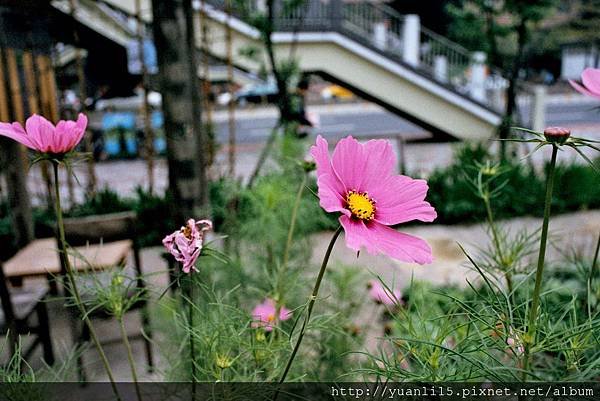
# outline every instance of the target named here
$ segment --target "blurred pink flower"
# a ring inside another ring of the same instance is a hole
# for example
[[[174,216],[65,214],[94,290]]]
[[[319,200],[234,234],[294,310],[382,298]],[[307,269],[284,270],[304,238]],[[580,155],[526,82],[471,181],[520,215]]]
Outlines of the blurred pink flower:
[[[43,117],[36,114],[29,117],[26,122],[24,130],[20,123],[16,122],[12,123],[0,123],[0,135],[8,137],[38,152],[58,155],[67,153],[74,150],[84,136],[88,120],[86,116],[80,113],[77,120],[78,121],[64,120],[59,121],[55,126]]]
[[[401,299],[402,295],[400,290],[392,290],[387,288],[378,280],[372,280],[368,282],[369,290],[369,295],[372,300],[377,303],[389,306],[395,306],[401,304]]]
[[[282,321],[288,320],[292,315],[291,311],[283,306],[279,307],[279,313],[277,319],[277,307],[275,302],[273,299],[267,298],[263,302],[255,307],[252,312],[252,317],[256,320],[252,324],[252,328],[263,327],[267,331],[272,331],[273,325],[277,320]]]
[[[579,83],[569,79],[569,82],[572,87],[582,94],[594,97],[600,99],[600,69],[586,68],[581,75],[582,84]]]
[[[198,271],[194,264],[199,256],[203,247],[205,232],[213,228],[211,220],[202,220],[196,221],[193,219],[189,219],[186,225],[179,230],[165,237],[162,242],[165,247],[174,257],[178,262],[182,263],[182,271],[189,274],[191,270]]]
[[[430,246],[422,239],[394,230],[390,226],[414,220],[432,222],[437,216],[436,211],[425,199],[428,188],[426,181],[394,174],[396,159],[390,142],[385,140],[371,140],[363,145],[350,136],[340,140],[330,159],[327,141],[320,136],[310,150],[317,164],[318,192],[321,207],[328,212],[342,212],[339,220],[345,231],[346,246],[358,252],[363,246],[371,254],[382,253],[404,262],[429,263],[433,260]]]

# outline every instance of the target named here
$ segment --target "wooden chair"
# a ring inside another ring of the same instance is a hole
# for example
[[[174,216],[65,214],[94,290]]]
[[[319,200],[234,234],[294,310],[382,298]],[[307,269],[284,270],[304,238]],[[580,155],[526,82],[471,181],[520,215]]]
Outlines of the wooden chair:
[[[90,216],[79,218],[69,218],[64,220],[66,241],[70,247],[92,246],[97,247],[102,244],[97,251],[101,253],[109,250],[112,244],[120,243],[121,247],[114,247],[117,249],[125,247],[126,252],[116,256],[115,260],[121,258],[117,265],[107,266],[90,266],[95,274],[99,271],[95,268],[102,269],[113,268],[119,265],[125,265],[128,254],[133,254],[137,283],[136,281],[137,290],[145,291],[146,285],[142,273],[139,245],[137,240],[136,227],[136,216],[134,212],[124,212],[111,214]],[[144,296],[134,304],[129,311],[140,311],[144,334],[139,333],[144,342],[149,372],[153,370],[153,359],[151,339],[151,330],[149,321],[148,304]],[[92,312],[91,318],[104,319],[113,318],[105,311],[99,308]],[[79,343],[90,340],[87,326],[83,325],[77,338]],[[79,359],[81,378],[85,380],[81,358]],[[113,255],[104,255],[110,260]],[[114,342],[115,340],[107,340],[101,342]],[[82,275],[80,267],[78,275]]]
[[[43,358],[47,364],[52,365],[55,360],[52,346],[48,316],[45,300],[49,290],[45,286],[27,287],[15,289],[9,289],[4,273],[2,264],[0,264],[0,297],[2,308],[0,315],[0,334],[8,335],[9,344],[11,355],[16,351],[19,339],[19,335],[35,335],[36,337],[29,347],[22,353],[25,359],[29,358],[37,345],[41,345],[43,349]],[[37,318],[37,325],[31,325],[31,317],[35,314]]]

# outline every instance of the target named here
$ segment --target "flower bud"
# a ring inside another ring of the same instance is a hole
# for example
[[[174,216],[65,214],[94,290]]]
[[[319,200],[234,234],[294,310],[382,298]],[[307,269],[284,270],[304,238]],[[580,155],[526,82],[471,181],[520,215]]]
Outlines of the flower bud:
[[[231,367],[233,363],[232,359],[225,355],[220,355],[218,353],[215,359],[216,365],[221,369],[227,369]]]
[[[544,131],[544,135],[547,141],[553,143],[560,144],[564,144],[570,136],[571,133],[569,129],[561,127],[547,127]]]

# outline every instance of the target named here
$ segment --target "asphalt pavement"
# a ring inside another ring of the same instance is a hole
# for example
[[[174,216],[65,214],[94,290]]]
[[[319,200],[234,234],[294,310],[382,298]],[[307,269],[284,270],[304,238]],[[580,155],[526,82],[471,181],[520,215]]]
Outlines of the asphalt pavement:
[[[363,137],[382,137],[394,135],[403,135],[408,140],[429,138],[430,134],[424,129],[376,105],[369,103],[317,105],[307,107],[308,112],[318,115],[320,120],[320,126],[312,130],[316,134],[320,134],[329,139],[336,139],[348,135]],[[576,98],[576,102],[567,98],[562,103],[560,98],[551,100],[546,106],[546,126],[556,125],[570,127],[575,126],[600,124],[600,104],[597,100]],[[277,109],[273,106],[259,107],[241,110],[236,113],[236,120],[235,129],[238,143],[248,144],[255,143],[263,143],[277,122]],[[218,111],[213,114],[218,141],[226,144],[229,131],[226,111]],[[529,104],[524,104],[521,113],[526,122],[529,115]]]

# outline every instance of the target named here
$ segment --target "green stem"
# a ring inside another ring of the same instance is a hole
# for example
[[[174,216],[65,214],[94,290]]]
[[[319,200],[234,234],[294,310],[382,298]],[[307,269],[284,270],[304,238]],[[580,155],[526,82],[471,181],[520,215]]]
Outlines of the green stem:
[[[316,301],[321,283],[333,248],[336,241],[343,229],[341,225],[334,234],[329,244],[322,262],[320,270],[308,303],[307,313],[300,331],[300,333],[295,346],[291,354],[281,378],[279,382],[281,384],[284,382],[299,348],[303,338],[312,313],[313,308]],[[273,400],[276,401],[279,391],[278,389]]]
[[[502,248],[500,243],[499,236],[496,225],[494,219],[490,201],[489,195],[483,196],[484,203],[486,207],[488,223],[492,232],[492,237],[496,251],[500,260],[500,267],[504,273],[508,291],[509,294],[512,294],[513,289],[512,278],[511,272],[509,271],[510,267],[506,265],[506,261],[505,261]]]
[[[189,325],[188,329],[191,365],[192,396],[192,400],[195,401],[196,399],[196,368],[195,349],[193,332],[194,326],[194,306],[193,301],[194,289],[192,273],[190,271],[189,276],[188,303]]]
[[[590,269],[588,274],[587,287],[587,301],[588,317],[591,321],[591,296],[593,276],[595,271],[600,251],[600,234],[599,234],[594,254],[593,260],[590,266]]]
[[[118,319],[120,326],[121,335],[123,339],[123,342],[126,348],[128,360],[129,362],[136,393],[138,401],[142,401],[141,391],[139,385],[136,369],[131,346],[129,341],[124,323],[123,316],[120,316]]]
[[[527,335],[525,343],[525,354],[523,378],[525,379],[531,360],[530,352],[531,350],[531,345],[535,343],[536,339],[536,329],[537,331],[536,321],[538,317],[538,310],[540,299],[541,284],[544,267],[548,233],[548,229],[550,217],[555,171],[558,148],[556,145],[552,145],[552,154],[548,172],[546,188],[544,211],[538,259],[533,296],[529,316]]]
[[[600,251],[600,235],[599,233],[598,239],[596,245],[594,256],[591,266],[590,265],[589,277],[590,283],[591,281],[594,273],[596,269],[597,264]]]
[[[76,282],[67,251],[67,246],[65,236],[64,226],[59,187],[58,166],[58,162],[53,162],[55,190],[55,200],[57,224],[59,233],[59,249],[63,257],[64,264],[69,283],[78,308],[86,325],[87,325],[91,339],[97,349],[111,384],[112,389],[118,401],[122,400],[118,392],[114,377],[107,358],[100,343],[81,298]]]
[[[288,232],[285,249],[284,250],[282,266],[285,268],[289,260],[289,254],[292,243],[299,207],[302,197],[304,189],[307,179],[307,175],[308,174],[304,173],[301,183],[296,196],[292,212],[291,220],[290,225]]]

